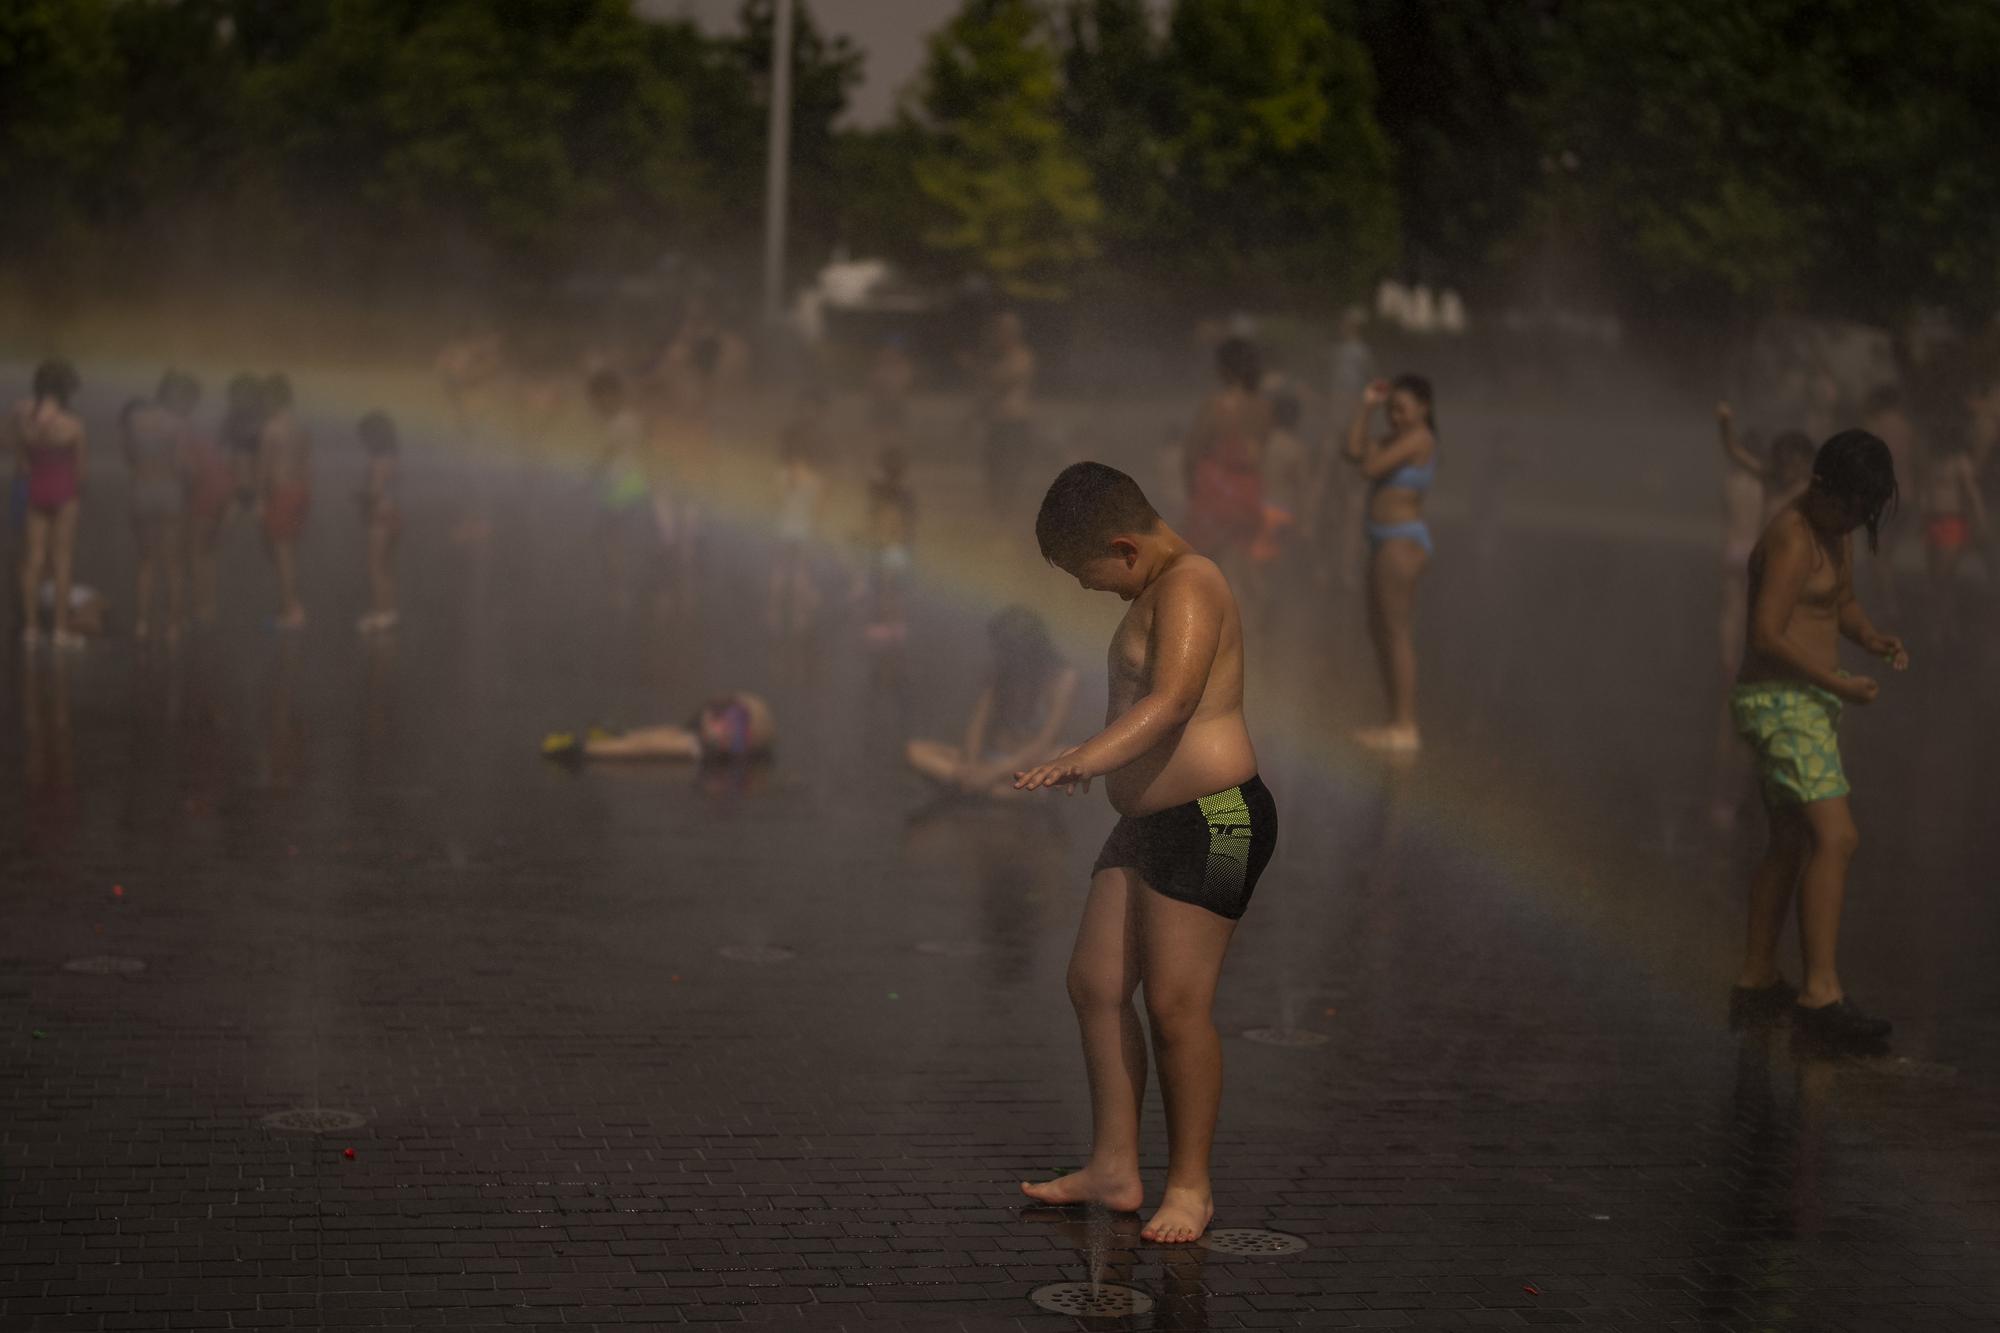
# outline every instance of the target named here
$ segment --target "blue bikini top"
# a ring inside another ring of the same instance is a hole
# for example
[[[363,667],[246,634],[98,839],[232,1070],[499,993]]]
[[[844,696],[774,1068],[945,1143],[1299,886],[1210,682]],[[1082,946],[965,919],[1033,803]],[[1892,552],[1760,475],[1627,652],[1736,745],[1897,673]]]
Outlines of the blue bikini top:
[[[1427,491],[1434,482],[1436,471],[1436,455],[1434,450],[1430,460],[1422,464],[1405,464],[1393,472],[1385,475],[1374,482],[1374,489],[1405,489],[1421,493]]]

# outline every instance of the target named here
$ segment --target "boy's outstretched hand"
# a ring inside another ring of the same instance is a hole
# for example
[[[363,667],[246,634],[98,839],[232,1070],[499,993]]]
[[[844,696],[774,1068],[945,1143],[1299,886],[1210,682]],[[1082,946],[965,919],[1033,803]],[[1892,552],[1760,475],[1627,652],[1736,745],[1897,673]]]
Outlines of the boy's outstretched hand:
[[[1866,645],[1867,651],[1881,659],[1894,670],[1901,671],[1908,669],[1910,662],[1909,654],[1902,640],[1897,636],[1886,634],[1878,634]]]
[[[1088,792],[1091,780],[1074,758],[1081,746],[1073,746],[1062,751],[1052,760],[1015,775],[1014,787],[1019,790],[1036,790],[1041,788],[1061,786],[1072,796],[1079,791]]]

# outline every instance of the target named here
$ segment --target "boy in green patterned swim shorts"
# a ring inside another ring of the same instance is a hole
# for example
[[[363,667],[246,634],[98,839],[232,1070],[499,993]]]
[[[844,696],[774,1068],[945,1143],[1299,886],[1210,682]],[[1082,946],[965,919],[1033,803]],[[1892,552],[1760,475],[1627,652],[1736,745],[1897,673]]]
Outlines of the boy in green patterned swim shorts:
[[[1900,671],[1909,665],[1903,642],[1874,628],[1854,596],[1852,532],[1861,527],[1874,550],[1880,522],[1898,494],[1892,457],[1881,439],[1854,429],[1831,437],[1818,451],[1809,489],[1775,515],[1749,558],[1750,605],[1746,652],[1730,702],[1736,729],[1753,747],[1772,833],[1751,890],[1744,966],[1731,998],[1732,1021],[1778,1016],[1789,1008],[1799,1034],[1827,1046],[1850,1048],[1880,1044],[1891,1024],[1863,1013],[1844,995],[1835,964],[1847,868],[1859,840],[1847,799],[1850,789],[1838,751],[1837,724],[1844,705],[1872,703],[1880,686],[1870,677],[1849,675],[1838,666],[1838,639],[1843,636]],[[1803,986],[1795,990],[1778,972],[1776,950],[1795,893],[1805,971]]]

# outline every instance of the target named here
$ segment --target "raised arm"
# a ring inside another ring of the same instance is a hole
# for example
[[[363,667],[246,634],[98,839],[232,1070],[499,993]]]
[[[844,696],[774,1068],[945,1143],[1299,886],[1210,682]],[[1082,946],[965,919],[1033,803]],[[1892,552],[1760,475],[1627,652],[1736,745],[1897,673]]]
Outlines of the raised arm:
[[[1718,403],[1716,411],[1719,442],[1725,456],[1732,464],[1759,478],[1768,478],[1772,473],[1772,467],[1742,446],[1736,432],[1732,406],[1726,401]]]
[[[1190,571],[1163,579],[1149,635],[1147,659],[1151,665],[1151,689],[1098,734],[1054,760],[1017,775],[1015,786],[1023,789],[1080,783],[1124,767],[1152,750],[1194,716],[1218,650],[1226,593],[1216,579],[1200,577]]]

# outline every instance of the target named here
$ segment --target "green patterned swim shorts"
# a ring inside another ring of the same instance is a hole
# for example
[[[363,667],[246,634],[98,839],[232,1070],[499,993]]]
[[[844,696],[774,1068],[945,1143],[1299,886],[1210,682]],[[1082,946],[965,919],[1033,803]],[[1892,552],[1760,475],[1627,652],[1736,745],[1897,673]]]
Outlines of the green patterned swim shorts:
[[[1772,680],[1737,685],[1731,693],[1731,711],[1737,730],[1757,751],[1759,775],[1766,801],[1771,804],[1803,804],[1845,796],[1851,791],[1841,764],[1836,731],[1843,701],[1821,687],[1792,681]]]

